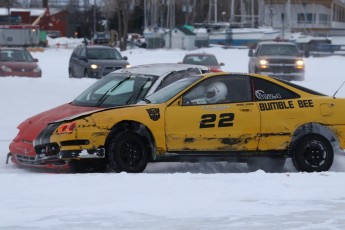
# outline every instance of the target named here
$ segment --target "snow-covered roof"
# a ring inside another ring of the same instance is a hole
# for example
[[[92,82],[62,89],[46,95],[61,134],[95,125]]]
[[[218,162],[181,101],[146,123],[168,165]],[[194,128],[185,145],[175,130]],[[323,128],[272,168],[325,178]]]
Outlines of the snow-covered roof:
[[[30,16],[37,16],[37,17],[41,15],[45,12],[46,8],[26,8],[28,9],[20,8],[10,8],[10,12],[30,12]],[[49,11],[51,15],[53,15],[63,10],[56,8],[49,8]],[[6,8],[0,8],[0,16],[4,16],[8,15],[8,9]]]

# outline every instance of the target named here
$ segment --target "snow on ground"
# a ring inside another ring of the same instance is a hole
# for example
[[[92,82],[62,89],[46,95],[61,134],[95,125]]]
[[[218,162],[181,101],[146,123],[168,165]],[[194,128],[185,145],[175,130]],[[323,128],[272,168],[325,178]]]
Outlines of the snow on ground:
[[[24,169],[11,164],[5,164],[8,145],[17,132],[16,126],[25,119],[39,112],[72,100],[96,80],[92,79],[69,79],[67,69],[69,57],[76,43],[66,39],[58,47],[50,40],[51,47],[42,52],[33,53],[43,70],[43,77],[39,79],[12,77],[0,79],[0,103],[3,107],[0,114],[0,229],[9,230],[49,229],[53,230],[68,229],[96,230],[101,229],[236,229],[296,229],[301,230],[320,229],[345,230],[345,184],[345,156],[338,150],[331,172],[315,173],[297,173],[290,161],[286,164],[284,173],[265,173],[261,171],[249,173],[245,164],[212,163],[162,163],[150,164],[143,174],[112,173],[100,174],[57,174],[45,171]],[[344,56],[327,57],[306,59],[306,81],[297,83],[332,96],[345,79],[343,75]],[[132,49],[122,53],[132,65],[160,62],[179,62],[188,51],[160,49],[156,50]],[[198,52],[214,53],[220,61],[225,63],[223,70],[235,72],[246,72],[248,60],[246,49],[224,49],[220,47],[199,49]],[[345,97],[345,87],[339,91],[338,96]]]

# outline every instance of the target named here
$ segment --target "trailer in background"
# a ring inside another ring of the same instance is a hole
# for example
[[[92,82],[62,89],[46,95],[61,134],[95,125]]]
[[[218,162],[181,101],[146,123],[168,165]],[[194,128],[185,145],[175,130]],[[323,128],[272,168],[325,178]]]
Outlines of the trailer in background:
[[[29,47],[38,46],[40,42],[40,29],[38,25],[0,25],[0,46],[16,46]]]

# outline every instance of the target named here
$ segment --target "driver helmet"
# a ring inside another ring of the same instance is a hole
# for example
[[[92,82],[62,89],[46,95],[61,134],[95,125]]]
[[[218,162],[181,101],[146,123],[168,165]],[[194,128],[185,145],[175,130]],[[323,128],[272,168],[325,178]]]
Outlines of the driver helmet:
[[[213,82],[215,83],[211,83],[208,87],[207,85],[205,99],[207,103],[217,103],[222,101],[226,98],[227,94],[227,88],[225,84],[221,82]]]

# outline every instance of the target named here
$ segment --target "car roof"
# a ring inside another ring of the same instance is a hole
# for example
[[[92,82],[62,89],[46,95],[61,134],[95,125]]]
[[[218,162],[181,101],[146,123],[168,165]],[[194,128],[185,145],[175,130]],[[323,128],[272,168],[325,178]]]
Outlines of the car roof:
[[[87,48],[90,49],[116,49],[114,47],[101,45],[88,45]]]
[[[117,70],[115,73],[123,73],[127,72],[131,73],[144,74],[150,75],[161,76],[174,71],[180,71],[185,70],[191,68],[195,68],[199,69],[203,71],[208,71],[209,69],[208,67],[197,65],[184,64],[172,63],[156,63],[154,64],[148,64],[133,66],[129,68]]]
[[[214,54],[206,53],[189,53],[184,56],[216,56]]]
[[[282,42],[278,41],[280,42],[270,41],[266,41],[264,42],[259,42],[258,45],[266,45],[264,44],[271,45],[295,45],[295,44],[291,42],[282,41],[284,42]]]

